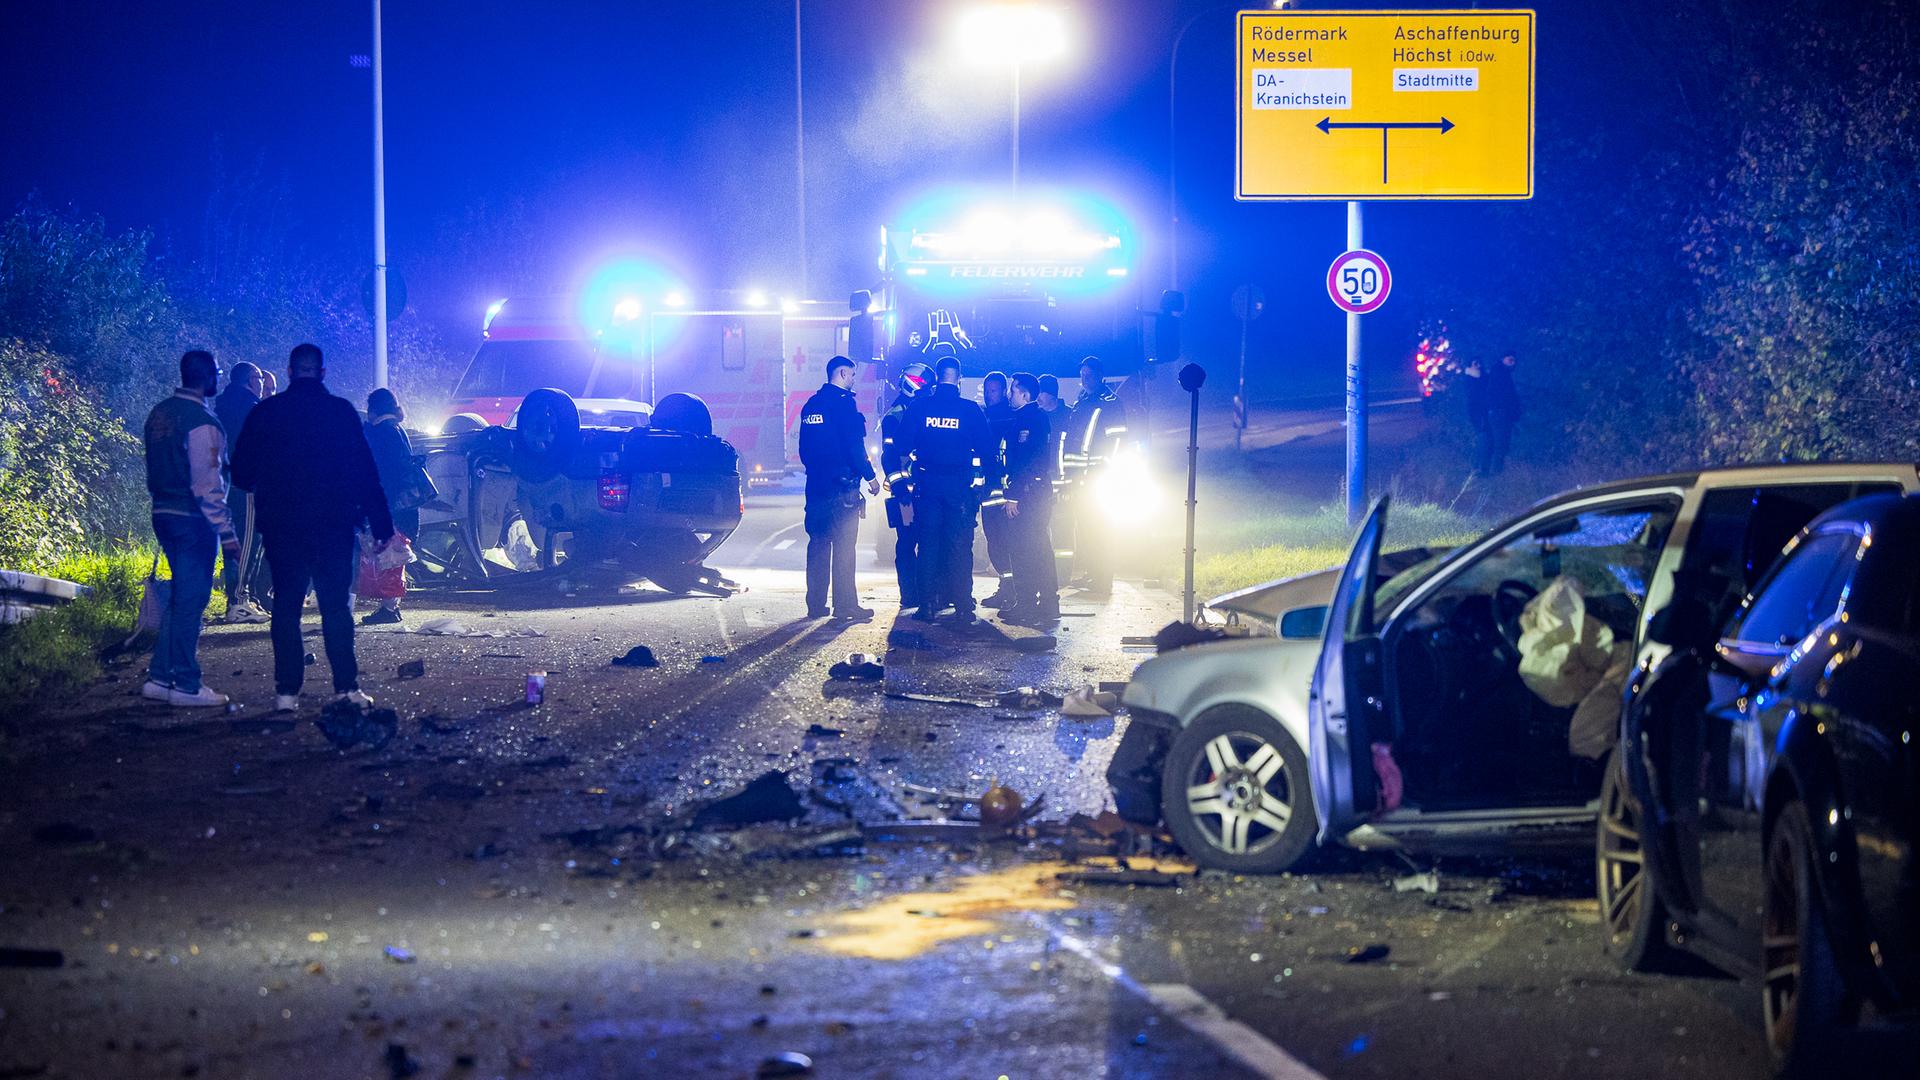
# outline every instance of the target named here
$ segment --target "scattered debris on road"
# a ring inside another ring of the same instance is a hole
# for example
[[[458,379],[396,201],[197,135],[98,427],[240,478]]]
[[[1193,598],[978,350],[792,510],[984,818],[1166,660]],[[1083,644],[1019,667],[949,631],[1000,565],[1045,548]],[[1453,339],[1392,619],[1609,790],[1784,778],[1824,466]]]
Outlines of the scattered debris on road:
[[[407,680],[425,677],[426,671],[424,659],[414,659],[398,665],[396,672],[396,678],[400,680]]]
[[[8,947],[0,949],[0,968],[50,969],[63,967],[65,963],[64,953],[59,950]]]
[[[323,734],[336,749],[343,751],[364,743],[371,750],[381,750],[397,733],[398,717],[394,710],[385,708],[363,709],[348,702],[336,701],[324,707],[315,722]]]
[[[1395,879],[1393,883],[1394,891],[1402,893],[1416,891],[1434,894],[1439,892],[1439,878],[1436,870],[1408,874]]]
[[[1006,829],[1020,822],[1024,801],[1016,791],[994,782],[979,800],[981,824],[989,828]]]
[[[849,653],[845,661],[836,663],[829,668],[829,677],[835,680],[870,681],[884,679],[885,669],[871,654],[860,652]]]
[[[806,1055],[798,1052],[788,1051],[764,1059],[757,1068],[755,1076],[761,1080],[774,1078],[812,1075],[814,1067],[812,1059]]]
[[[1367,945],[1350,947],[1347,951],[1344,962],[1348,964],[1364,964],[1376,962],[1385,959],[1390,953],[1390,947],[1382,943],[1372,943]]]
[[[1062,715],[1068,717],[1087,718],[1110,717],[1119,704],[1118,696],[1114,693],[1097,690],[1092,684],[1074,690],[1066,699],[1061,708]]]
[[[804,816],[805,808],[790,786],[787,773],[779,770],[770,770],[756,778],[735,794],[706,803],[697,810],[692,819],[692,827],[698,830],[719,825],[742,825],[794,819]]]
[[[1033,710],[1060,708],[1065,700],[1059,696],[1039,690],[1031,686],[1021,686],[1000,692],[996,700],[997,704],[1003,708]]]
[[[617,667],[640,668],[652,668],[660,665],[652,650],[647,645],[633,645],[626,653],[611,660],[611,665]]]
[[[73,845],[95,842],[98,838],[96,832],[91,827],[79,825],[69,822],[54,822],[35,829],[32,835],[34,840],[41,843],[56,845]]]
[[[394,963],[403,964],[410,964],[416,962],[416,957],[414,953],[401,946],[390,945],[385,947],[383,951],[385,956]]]

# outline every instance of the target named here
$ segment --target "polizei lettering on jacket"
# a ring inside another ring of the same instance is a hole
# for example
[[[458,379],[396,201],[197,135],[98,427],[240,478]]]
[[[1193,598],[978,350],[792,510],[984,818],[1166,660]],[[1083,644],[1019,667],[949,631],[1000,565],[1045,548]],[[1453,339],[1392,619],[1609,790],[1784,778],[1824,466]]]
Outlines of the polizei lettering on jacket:
[[[802,416],[801,423],[809,425],[825,424],[826,418],[823,413],[807,413]]]
[[[960,421],[958,417],[927,416],[925,420],[925,427],[930,428],[956,430],[960,429]]]

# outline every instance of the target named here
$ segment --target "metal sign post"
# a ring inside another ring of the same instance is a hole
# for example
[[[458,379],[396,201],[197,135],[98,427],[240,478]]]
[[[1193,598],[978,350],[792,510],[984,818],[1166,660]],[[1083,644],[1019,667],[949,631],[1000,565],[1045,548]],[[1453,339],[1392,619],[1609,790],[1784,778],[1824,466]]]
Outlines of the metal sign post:
[[[1390,294],[1392,279],[1388,266],[1379,255],[1363,247],[1362,202],[1348,201],[1347,250],[1330,265],[1327,278],[1327,291],[1334,303],[1346,313],[1346,405],[1347,459],[1346,504],[1350,524],[1357,524],[1366,513],[1367,449],[1367,382],[1361,347],[1360,317],[1379,308]]]
[[[1361,348],[1361,313],[1349,309],[1346,313],[1346,362],[1345,401],[1347,449],[1346,509],[1349,527],[1357,527],[1366,512],[1367,452],[1367,395],[1366,375]],[[1350,200],[1347,204],[1347,251],[1358,251],[1364,249],[1362,203]]]

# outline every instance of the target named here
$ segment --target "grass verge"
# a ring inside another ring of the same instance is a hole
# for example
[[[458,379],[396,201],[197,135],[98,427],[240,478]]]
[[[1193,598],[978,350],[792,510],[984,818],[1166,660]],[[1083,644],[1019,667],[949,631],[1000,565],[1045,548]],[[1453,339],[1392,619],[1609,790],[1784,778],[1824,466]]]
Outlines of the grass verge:
[[[1262,515],[1236,520],[1231,528],[1202,539],[1195,569],[1196,595],[1203,599],[1263,582],[1318,571],[1343,564],[1349,553],[1354,536],[1340,507],[1325,507],[1307,513]],[[1434,505],[1396,502],[1387,513],[1386,551],[1416,546],[1455,546],[1483,533],[1483,523]]]
[[[132,550],[115,553],[77,555],[46,570],[47,575],[75,581],[92,588],[91,594],[72,603],[46,611],[18,624],[0,627],[0,705],[9,709],[80,688],[99,676],[101,653],[124,639],[133,627],[152,553]]]

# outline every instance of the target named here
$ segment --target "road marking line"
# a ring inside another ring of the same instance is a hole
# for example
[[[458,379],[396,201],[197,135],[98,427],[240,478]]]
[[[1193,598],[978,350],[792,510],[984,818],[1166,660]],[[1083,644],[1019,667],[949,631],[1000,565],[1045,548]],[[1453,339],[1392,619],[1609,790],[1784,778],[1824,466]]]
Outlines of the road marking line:
[[[778,542],[773,545],[774,550],[785,550],[792,547],[797,541],[793,538],[787,538]]]
[[[1323,1076],[1250,1027],[1231,1018],[1192,987],[1184,984],[1141,984],[1116,965],[1102,958],[1088,942],[1055,931],[1037,916],[1033,920],[1047,932],[1055,944],[1088,962],[1109,979],[1219,1048],[1224,1054],[1260,1075],[1281,1080],[1326,1080]]]

